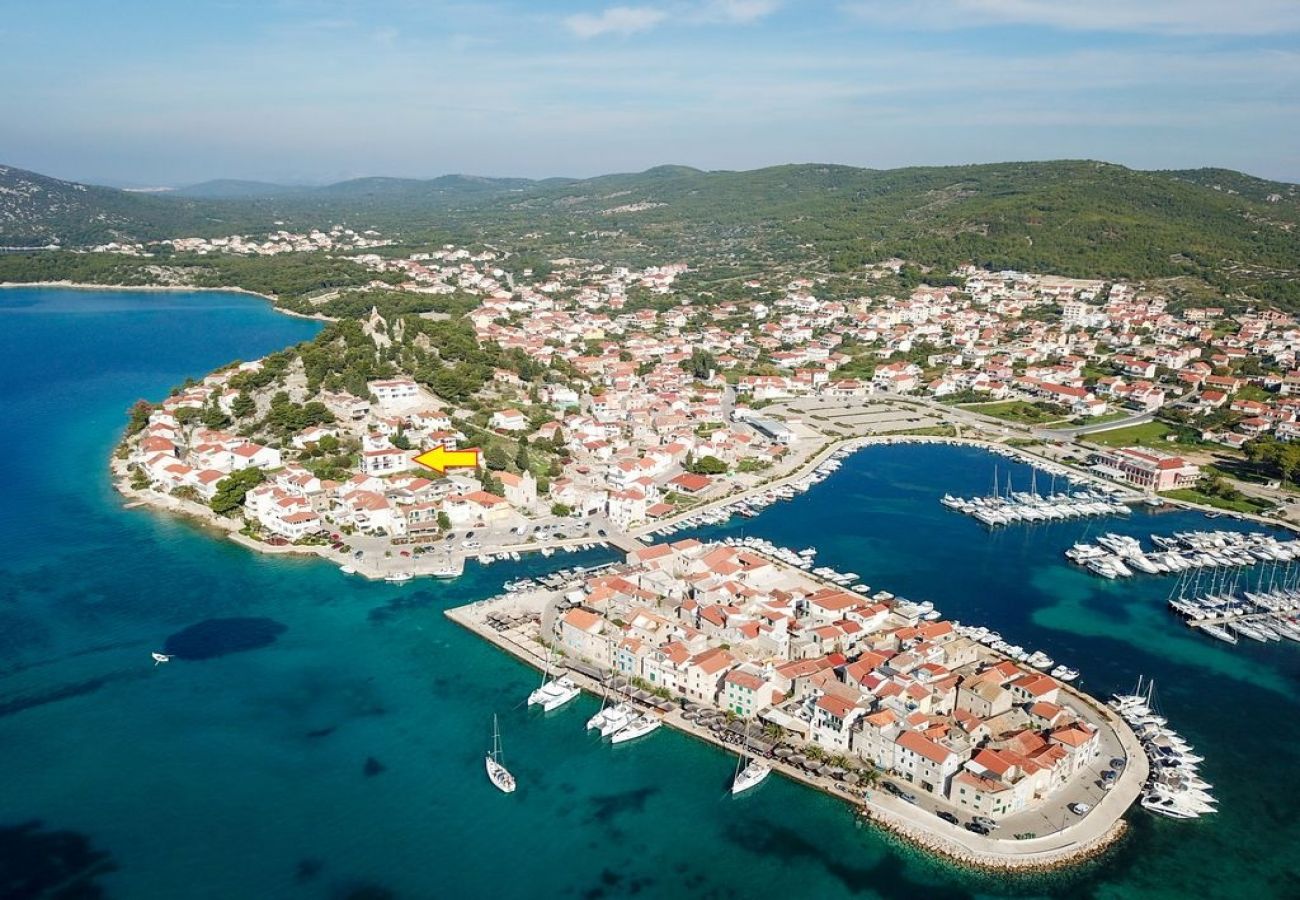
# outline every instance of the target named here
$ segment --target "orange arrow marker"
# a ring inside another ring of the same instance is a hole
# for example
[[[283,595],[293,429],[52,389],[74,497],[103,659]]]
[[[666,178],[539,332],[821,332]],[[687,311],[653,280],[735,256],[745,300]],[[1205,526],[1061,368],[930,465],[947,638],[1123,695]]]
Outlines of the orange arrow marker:
[[[413,458],[414,462],[431,469],[441,474],[445,474],[448,468],[477,468],[479,464],[479,450],[475,448],[454,451],[438,446]]]

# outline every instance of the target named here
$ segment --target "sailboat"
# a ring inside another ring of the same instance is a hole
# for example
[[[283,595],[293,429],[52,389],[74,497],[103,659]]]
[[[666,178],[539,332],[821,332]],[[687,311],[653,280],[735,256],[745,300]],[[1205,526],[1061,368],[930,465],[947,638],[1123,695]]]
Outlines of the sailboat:
[[[756,758],[749,755],[748,738],[748,726],[746,726],[745,743],[743,750],[738,756],[736,773],[733,777],[731,792],[734,795],[754,787],[761,783],[771,773],[771,767]],[[748,764],[744,764],[748,758]]]
[[[516,782],[514,777],[505,767],[500,760],[501,756],[501,748],[498,719],[494,713],[493,745],[492,749],[485,757],[485,765],[488,776],[493,785],[503,792],[508,793],[514,792],[516,788]]]

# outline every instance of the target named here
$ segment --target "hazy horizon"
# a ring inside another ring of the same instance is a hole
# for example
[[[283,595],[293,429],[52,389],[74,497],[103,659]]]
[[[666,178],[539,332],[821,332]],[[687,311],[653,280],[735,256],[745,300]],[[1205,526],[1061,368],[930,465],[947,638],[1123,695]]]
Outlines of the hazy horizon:
[[[925,166],[871,167],[823,160],[790,162],[742,169],[730,168],[704,169],[671,162],[658,164],[644,169],[601,172],[579,176],[568,175],[520,176],[507,173],[447,172],[424,175],[390,175],[379,173],[365,173],[327,181],[276,181],[254,178],[232,178],[220,175],[180,184],[167,185],[75,178],[0,161],[0,166],[8,165],[67,181],[116,188],[133,193],[171,193],[216,182],[260,183],[277,187],[310,189],[327,187],[348,181],[375,178],[427,181],[448,177],[478,178],[487,180],[526,179],[535,182],[550,180],[582,180],[607,176],[633,175],[660,168],[692,168],[704,173],[745,172],[784,165],[841,166],[886,171],[894,169]],[[956,167],[970,165],[1008,165],[1059,162],[1091,162],[1122,165],[1110,160],[1061,159],[1009,159],[980,162],[935,164],[935,167]],[[1286,179],[1272,179],[1254,172],[1237,170],[1242,174],[1287,184],[1300,184]],[[1208,163],[1202,166],[1188,166],[1183,169],[1233,169]],[[1159,171],[1163,169],[1140,169],[1129,167],[1139,171]]]
[[[70,180],[130,187],[184,186],[218,178],[316,185],[371,175],[424,178],[458,172],[495,177],[587,177],[672,163],[708,170],[743,170],[805,160],[873,168],[1053,159],[1099,159],[1139,169],[1229,168],[1280,181],[1300,182],[1300,5],[1289,0],[1145,0],[1101,0],[1076,9],[1046,0],[852,0],[796,4],[787,0],[567,0],[552,3],[383,0],[361,7],[338,0],[201,0],[170,8],[132,0],[109,6],[55,0],[8,10],[0,29],[6,48],[0,74],[24,88],[0,94],[0,151],[5,163]]]

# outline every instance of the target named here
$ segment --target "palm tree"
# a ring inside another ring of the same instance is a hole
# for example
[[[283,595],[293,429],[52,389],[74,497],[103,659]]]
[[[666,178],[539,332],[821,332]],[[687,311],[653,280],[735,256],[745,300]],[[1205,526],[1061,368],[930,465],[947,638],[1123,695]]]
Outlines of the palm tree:
[[[881,779],[881,771],[877,768],[873,766],[865,769],[861,773],[861,779],[864,784],[871,787],[878,785]]]
[[[774,741],[779,741],[784,735],[784,729],[779,725],[775,723],[767,723],[764,727],[763,732],[765,736]]]

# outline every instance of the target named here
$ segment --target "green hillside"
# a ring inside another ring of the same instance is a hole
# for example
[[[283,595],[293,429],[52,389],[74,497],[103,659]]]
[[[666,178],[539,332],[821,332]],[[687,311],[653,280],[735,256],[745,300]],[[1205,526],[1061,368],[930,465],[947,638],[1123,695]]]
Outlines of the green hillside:
[[[437,234],[506,242],[535,255],[587,255],[636,263],[680,258],[699,263],[801,262],[835,272],[894,255],[942,268],[964,262],[1078,276],[1144,278],[1195,276],[1223,292],[1239,292],[1300,307],[1300,193],[1296,187],[1217,169],[1147,172],[1089,160],[881,170],[810,164],[734,172],[663,166],[640,173],[540,181],[449,176],[427,180],[368,177],[319,188],[281,188],[224,182],[197,192],[208,196],[141,195],[56,181],[13,169],[0,169],[0,245],[61,242],[71,246],[110,239],[214,234],[344,223],[414,242]]]

